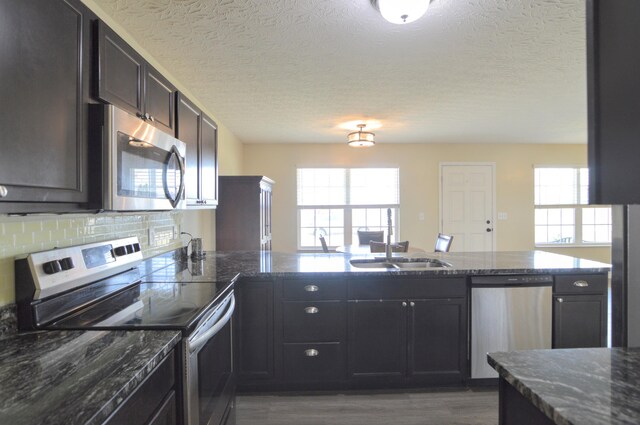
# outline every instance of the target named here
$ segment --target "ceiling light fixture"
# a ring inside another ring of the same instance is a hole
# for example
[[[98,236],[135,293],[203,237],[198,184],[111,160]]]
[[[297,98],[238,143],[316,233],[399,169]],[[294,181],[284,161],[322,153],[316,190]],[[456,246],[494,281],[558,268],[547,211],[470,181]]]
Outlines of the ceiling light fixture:
[[[424,15],[429,5],[430,0],[371,0],[371,2],[386,20],[395,24],[406,24],[415,21]]]
[[[359,131],[353,132],[348,134],[348,145],[352,147],[370,147],[376,145],[374,140],[375,134],[371,132],[363,131],[367,124],[362,124],[358,124]]]

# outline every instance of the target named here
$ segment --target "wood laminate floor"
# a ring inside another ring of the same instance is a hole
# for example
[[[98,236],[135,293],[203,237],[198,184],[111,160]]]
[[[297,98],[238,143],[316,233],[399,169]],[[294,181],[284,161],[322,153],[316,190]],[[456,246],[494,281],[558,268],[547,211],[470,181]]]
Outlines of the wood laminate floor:
[[[496,389],[465,389],[422,392],[380,394],[376,393],[366,394],[300,395],[238,395],[237,400],[237,425],[383,425],[498,425],[498,394]]]

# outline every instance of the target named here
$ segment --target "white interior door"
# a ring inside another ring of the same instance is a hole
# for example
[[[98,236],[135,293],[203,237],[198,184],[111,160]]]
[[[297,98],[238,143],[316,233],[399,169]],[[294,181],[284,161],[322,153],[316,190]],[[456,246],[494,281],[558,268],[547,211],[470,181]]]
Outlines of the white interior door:
[[[454,237],[451,247],[451,251],[463,252],[478,251],[493,251],[495,246],[494,218],[495,200],[495,164],[478,164],[468,163],[466,164],[441,164],[441,200],[440,205],[441,233],[453,235]]]

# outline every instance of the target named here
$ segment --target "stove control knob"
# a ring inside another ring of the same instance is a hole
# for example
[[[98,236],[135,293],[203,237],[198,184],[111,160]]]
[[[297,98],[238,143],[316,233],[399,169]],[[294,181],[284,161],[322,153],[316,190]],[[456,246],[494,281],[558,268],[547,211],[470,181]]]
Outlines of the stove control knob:
[[[122,256],[127,254],[126,246],[119,246],[114,249],[114,253],[116,257]]]
[[[63,270],[62,269],[60,262],[58,260],[54,260],[44,263],[43,266],[44,272],[49,275],[57,273]]]
[[[136,243],[132,245],[134,249],[134,252],[138,252],[141,251],[141,247],[139,243]]]
[[[67,257],[60,260],[59,260],[62,270],[69,270],[74,268],[74,263],[72,258],[71,257]]]

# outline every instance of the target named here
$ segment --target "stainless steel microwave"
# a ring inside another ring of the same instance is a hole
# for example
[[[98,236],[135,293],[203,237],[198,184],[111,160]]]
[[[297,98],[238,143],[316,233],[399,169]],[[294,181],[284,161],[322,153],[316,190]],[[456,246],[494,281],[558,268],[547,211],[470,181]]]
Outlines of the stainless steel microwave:
[[[186,144],[137,117],[112,105],[96,105],[93,122],[102,140],[102,159],[103,163],[102,190],[102,202],[104,210],[121,211],[171,210],[186,208],[185,191],[185,168]]]

